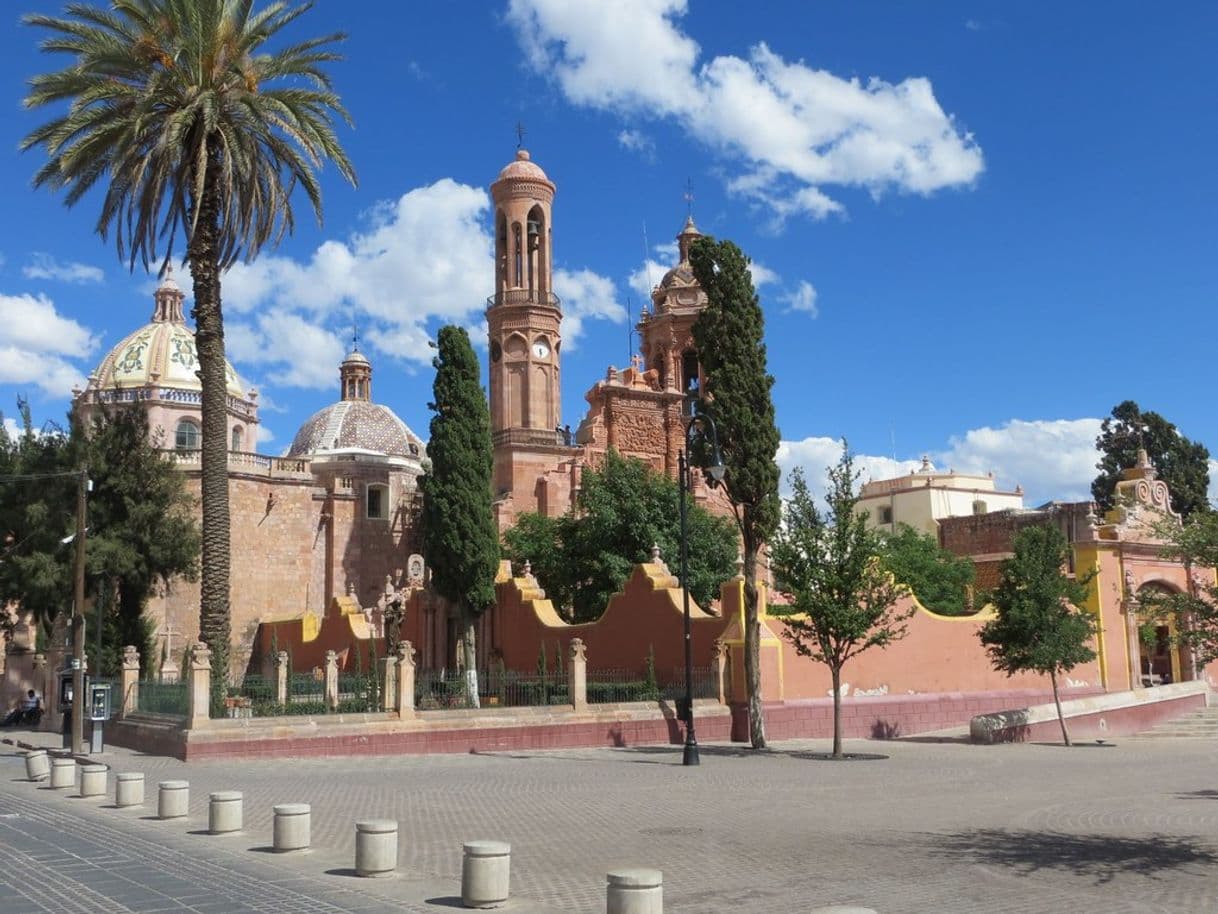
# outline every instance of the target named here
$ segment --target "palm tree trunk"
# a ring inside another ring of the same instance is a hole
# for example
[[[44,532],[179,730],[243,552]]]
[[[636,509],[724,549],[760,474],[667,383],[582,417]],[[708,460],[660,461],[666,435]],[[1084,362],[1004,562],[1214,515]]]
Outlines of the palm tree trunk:
[[[200,637],[210,647],[213,694],[222,694],[229,678],[230,614],[230,527],[227,464],[227,384],[219,268],[219,225],[218,154],[213,151],[208,162],[203,190],[195,205],[198,209],[196,227],[187,247],[193,282],[196,339],[202,388],[201,481],[202,522],[201,527]]]
[[[841,666],[832,665],[831,670],[831,676],[833,695],[833,719],[834,723],[832,757],[837,758],[843,758],[842,745],[841,702]]]
[[[477,630],[477,616],[463,600],[462,611],[464,627],[463,650],[463,657],[468,705],[472,708],[480,707],[478,691],[477,658],[476,644]]]
[[[1070,747],[1071,743],[1061,705],[1055,671],[1050,671],[1050,677],[1054,699],[1065,747]]]
[[[757,546],[748,536],[744,538],[744,581],[745,615],[744,648],[745,674],[751,747],[755,749],[763,749],[767,746],[762,698],[760,655],[759,591],[756,584]]]

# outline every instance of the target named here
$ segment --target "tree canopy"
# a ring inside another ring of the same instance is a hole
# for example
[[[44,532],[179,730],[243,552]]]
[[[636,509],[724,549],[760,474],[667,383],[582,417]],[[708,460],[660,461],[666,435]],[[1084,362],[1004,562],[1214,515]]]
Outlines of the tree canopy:
[[[679,552],[678,484],[639,460],[625,458],[610,449],[601,468],[584,470],[574,512],[553,519],[530,513],[520,516],[515,527],[505,533],[505,554],[518,569],[526,559],[556,606],[571,609],[572,622],[584,622],[598,619],[613,595],[620,591],[635,564],[648,561],[654,543],[673,568]],[[733,575],[738,542],[733,524],[694,504],[688,507],[689,594],[703,607],[718,598],[719,585]]]
[[[858,512],[855,485],[858,477],[849,451],[844,447],[838,463],[829,469],[829,489],[825,496],[826,512],[819,511],[801,469],[791,472],[792,494],[784,506],[784,522],[778,529],[772,548],[772,565],[791,596],[796,615],[784,616],[785,633],[800,654],[829,667],[834,697],[834,757],[842,757],[841,696],[841,671],[850,659],[871,648],[882,648],[906,635],[907,621],[916,610],[912,605],[898,606],[904,588],[896,582],[883,561],[884,543],[876,531],[869,527],[866,513]]]
[[[420,482],[423,495],[423,551],[432,573],[432,584],[438,593],[460,607],[465,620],[465,667],[468,675],[476,674],[475,618],[494,603],[494,585],[499,559],[499,541],[492,506],[492,453],[489,412],[480,380],[480,366],[465,329],[451,325],[440,328],[437,339],[438,354],[433,361],[435,374],[428,451],[430,468]],[[470,699],[476,701],[476,681]]]
[[[1143,446],[1158,475],[1169,487],[1173,509],[1186,518],[1197,512],[1209,510],[1208,494],[1209,476],[1208,468],[1209,452],[1205,446],[1182,435],[1174,424],[1154,411],[1142,411],[1135,401],[1126,400],[1114,407],[1111,415],[1103,420],[1096,445],[1102,456],[1096,466],[1099,472],[1092,484],[1092,495],[1103,511],[1113,507],[1115,487],[1122,471],[1136,465],[1138,448]]]
[[[971,559],[956,555],[942,548],[934,538],[905,524],[899,524],[896,532],[886,535],[882,533],[882,561],[898,583],[904,584],[925,608],[942,615],[958,616],[971,613],[970,596],[975,577],[975,567]]]
[[[726,469],[723,485],[734,511],[742,542],[745,601],[745,680],[749,709],[750,743],[755,748],[765,748],[766,742],[761,696],[759,590],[757,584],[757,557],[764,543],[773,535],[781,514],[778,493],[779,470],[775,459],[780,439],[771,392],[774,380],[768,371],[764,331],[764,317],[749,268],[750,261],[734,243],[701,236],[690,247],[690,264],[696,279],[707,296],[707,304],[693,325],[692,332],[701,369],[706,379],[700,410],[713,420]]]
[[[24,431],[14,440],[0,434],[0,476],[40,475],[44,478],[0,485],[0,527],[10,541],[0,568],[0,601],[13,600],[32,613],[45,632],[60,613],[67,614],[72,598],[74,551],[61,541],[75,533],[75,474],[85,466],[94,488],[88,497],[88,530],[86,556],[86,597],[102,608],[106,650],[102,668],[114,673],[123,644],[137,644],[144,664],[153,663],[144,612],[148,598],[175,576],[193,580],[198,570],[199,535],[194,517],[194,505],[183,485],[183,476],[161,454],[149,433],[145,411],[136,406],[118,406],[98,411],[87,427],[74,422],[71,434],[34,432],[27,409],[23,411]],[[91,623],[97,625],[96,608]]]
[[[1096,655],[1089,643],[1095,631],[1095,621],[1089,613],[1079,609],[1088,597],[1092,574],[1076,580],[1064,574],[1068,546],[1062,533],[1054,526],[1040,525],[1025,528],[1013,536],[1013,557],[1002,562],[998,587],[988,596],[998,616],[981,628],[979,636],[995,668],[1010,675],[1020,672],[1034,672],[1050,677],[1064,742],[1070,744],[1069,735],[1061,709],[1057,677],[1078,665],[1094,659]]]

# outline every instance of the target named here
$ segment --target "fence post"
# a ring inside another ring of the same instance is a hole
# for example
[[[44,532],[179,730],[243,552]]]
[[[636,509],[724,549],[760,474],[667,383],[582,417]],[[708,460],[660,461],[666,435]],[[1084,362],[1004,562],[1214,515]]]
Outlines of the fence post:
[[[582,639],[573,637],[569,643],[569,654],[567,671],[569,697],[575,711],[587,710],[586,667],[586,646]]]
[[[285,706],[288,702],[289,695],[288,688],[288,655],[286,651],[280,651],[274,657],[274,661],[276,681],[276,703],[281,706]]]
[[[382,710],[387,712],[396,710],[397,658],[393,656],[388,656],[383,659],[384,664],[382,698]]]
[[[398,644],[396,663],[396,698],[395,703],[398,713],[399,719],[413,719],[415,715],[415,676],[416,672],[415,653],[412,643],[408,641],[403,641]]]
[[[134,645],[128,645],[124,647],[120,680],[120,699],[119,718],[125,718],[138,709],[138,682],[140,666],[138,650]]]
[[[325,656],[325,700],[327,707],[330,711],[336,711],[338,704],[338,674],[337,653],[330,649]]]
[[[206,726],[210,719],[211,687],[210,650],[204,642],[196,642],[191,648],[188,693],[189,704],[188,708],[187,729],[195,729]]]
[[[716,639],[714,643],[714,666],[717,684],[718,698],[720,704],[726,705],[730,696],[730,684],[727,677],[728,657],[728,647],[724,639]]]

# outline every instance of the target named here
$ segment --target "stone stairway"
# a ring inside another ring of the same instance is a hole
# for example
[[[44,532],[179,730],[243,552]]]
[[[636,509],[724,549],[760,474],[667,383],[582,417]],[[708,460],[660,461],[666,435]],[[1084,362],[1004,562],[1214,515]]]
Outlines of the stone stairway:
[[[1196,710],[1176,719],[1162,722],[1147,730],[1137,734],[1137,738],[1178,738],[1201,739],[1218,739],[1218,704],[1207,708]]]

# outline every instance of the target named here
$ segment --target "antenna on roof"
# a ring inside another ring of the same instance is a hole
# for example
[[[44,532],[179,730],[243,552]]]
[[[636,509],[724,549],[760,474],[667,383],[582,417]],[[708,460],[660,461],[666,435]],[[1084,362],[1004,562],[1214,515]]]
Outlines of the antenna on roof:
[[[650,251],[645,220],[643,221],[642,230],[644,249],[644,269],[646,274],[648,290],[648,295],[654,287],[651,276],[649,255]]]
[[[628,294],[627,299],[627,320],[628,342],[628,364],[634,353],[634,330],[632,318],[632,299]]]

